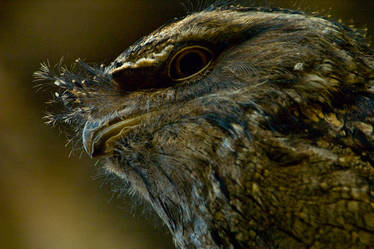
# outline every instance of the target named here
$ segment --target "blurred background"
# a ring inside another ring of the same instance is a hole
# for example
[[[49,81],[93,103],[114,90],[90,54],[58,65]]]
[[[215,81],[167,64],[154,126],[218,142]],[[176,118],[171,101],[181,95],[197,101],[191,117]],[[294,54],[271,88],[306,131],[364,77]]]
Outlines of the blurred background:
[[[173,17],[183,15],[184,9],[178,0],[53,0],[0,0],[0,215],[0,248],[6,249],[173,249],[171,240],[167,230],[151,212],[132,204],[131,199],[113,194],[102,178],[98,177],[94,164],[85,154],[80,158],[78,153],[69,157],[70,147],[65,147],[65,136],[57,129],[46,126],[41,119],[46,109],[45,102],[52,97],[53,92],[43,91],[38,92],[33,87],[32,73],[39,69],[40,62],[49,60],[53,66],[63,56],[66,64],[72,64],[77,57],[87,61],[107,64],[132,43]],[[341,19],[346,23],[369,29],[369,39],[373,39],[374,29],[374,0],[335,0],[301,1],[261,1],[274,7],[301,8],[309,12],[322,10],[324,15],[331,14],[333,19]]]

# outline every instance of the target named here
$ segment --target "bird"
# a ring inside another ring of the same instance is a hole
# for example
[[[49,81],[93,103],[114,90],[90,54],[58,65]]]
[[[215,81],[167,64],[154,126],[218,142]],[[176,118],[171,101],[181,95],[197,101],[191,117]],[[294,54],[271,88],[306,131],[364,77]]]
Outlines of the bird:
[[[61,106],[60,111],[46,114],[48,124],[60,123],[71,127],[72,138],[92,158],[99,160],[104,170],[126,184],[130,193],[135,193],[147,202],[168,228],[177,249],[287,249],[291,248],[326,249],[344,248],[368,249],[374,247],[374,54],[363,33],[329,18],[296,10],[225,4],[221,2],[172,20],[132,45],[108,65],[91,65],[79,59],[70,69],[61,62],[55,68],[44,62],[35,77],[58,87],[52,102]]]

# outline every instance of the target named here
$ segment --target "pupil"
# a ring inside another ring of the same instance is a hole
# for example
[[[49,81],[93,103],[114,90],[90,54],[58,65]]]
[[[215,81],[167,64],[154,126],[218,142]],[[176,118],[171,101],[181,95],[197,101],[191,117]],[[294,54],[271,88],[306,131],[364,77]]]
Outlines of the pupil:
[[[180,61],[180,66],[179,64],[180,70],[180,71],[183,77],[186,77],[195,73],[196,73],[205,66],[203,60],[203,59],[200,54],[192,52],[190,53],[185,55]]]

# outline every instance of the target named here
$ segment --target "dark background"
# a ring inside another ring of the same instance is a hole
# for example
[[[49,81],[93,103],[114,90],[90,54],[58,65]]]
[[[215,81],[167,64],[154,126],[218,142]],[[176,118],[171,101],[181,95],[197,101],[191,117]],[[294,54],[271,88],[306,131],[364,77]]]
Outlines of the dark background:
[[[80,160],[78,152],[69,157],[70,147],[65,147],[65,138],[59,130],[44,125],[41,119],[46,108],[44,104],[54,93],[45,91],[35,92],[32,73],[38,69],[40,62],[48,60],[55,65],[63,55],[67,64],[71,63],[77,58],[84,58],[87,62],[108,63],[133,42],[176,15],[183,15],[184,11],[179,1],[153,0],[69,0],[62,1],[56,0],[1,0],[0,5],[0,211],[0,248],[9,249],[149,249],[172,248],[172,244],[164,226],[148,211],[143,211],[141,206],[131,204],[129,198],[116,198],[102,178],[98,177],[94,164],[83,154]],[[341,19],[348,24],[354,23],[359,27],[369,27],[369,35],[374,35],[374,0],[321,0],[314,1],[261,1],[276,7],[300,8],[310,12],[322,10],[324,15],[331,14],[333,19]]]

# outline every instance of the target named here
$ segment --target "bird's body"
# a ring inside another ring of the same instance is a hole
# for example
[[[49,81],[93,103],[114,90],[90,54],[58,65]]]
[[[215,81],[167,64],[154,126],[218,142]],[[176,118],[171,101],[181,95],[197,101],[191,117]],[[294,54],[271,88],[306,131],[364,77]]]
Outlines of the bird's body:
[[[374,246],[374,55],[361,36],[343,25],[321,18],[290,10],[216,6],[169,23],[141,40],[122,54],[109,67],[94,69],[81,62],[82,71],[73,73],[64,69],[61,75],[55,75],[45,67],[37,76],[55,81],[62,89],[57,98],[66,105],[66,113],[51,116],[52,120],[59,119],[72,124],[83,139],[84,148],[92,156],[102,156],[104,168],[130,184],[130,188],[146,199],[169,228],[177,247],[182,249],[313,248],[318,249],[349,248],[368,249]]]

